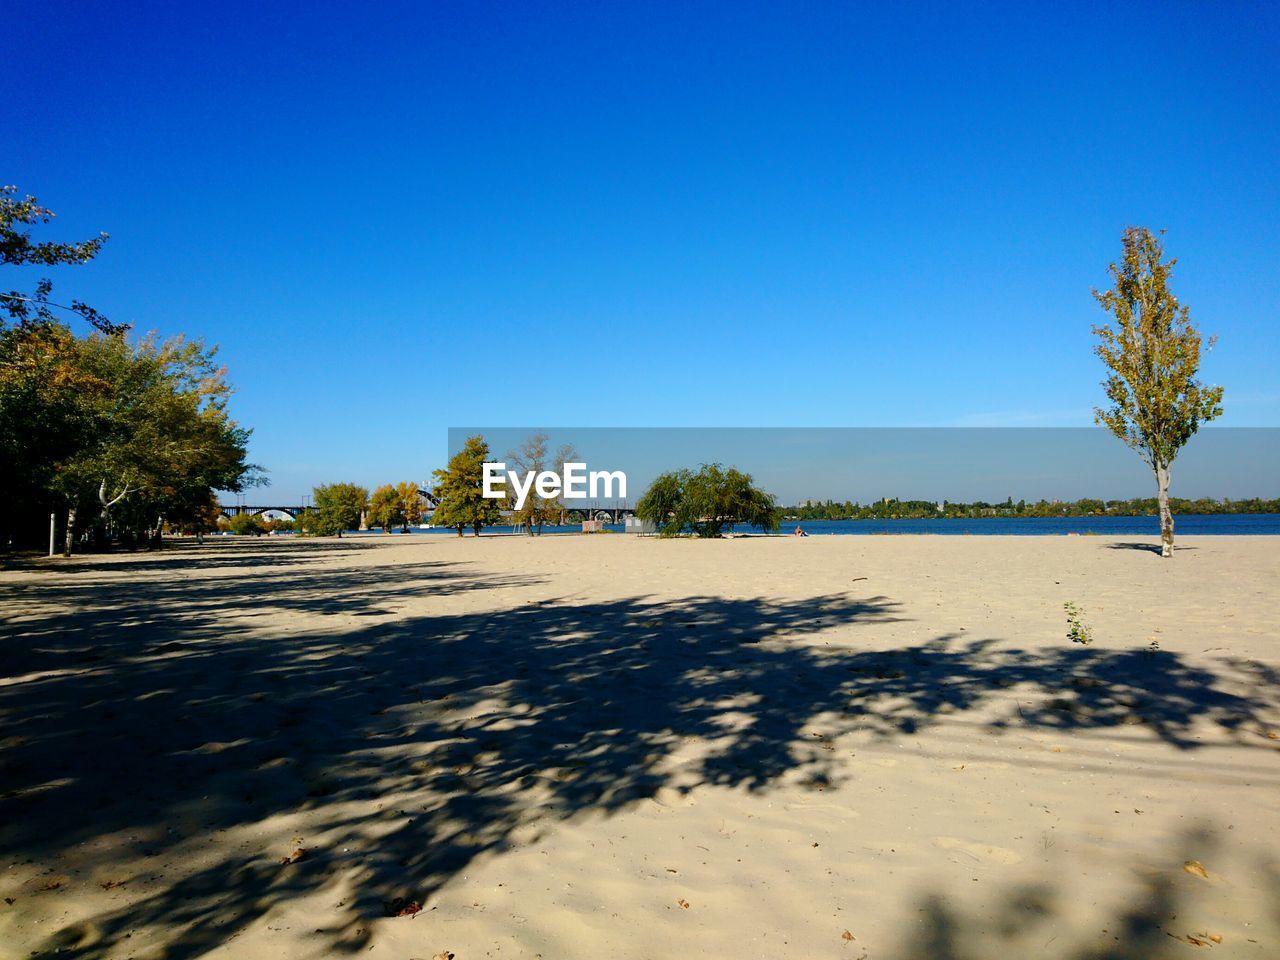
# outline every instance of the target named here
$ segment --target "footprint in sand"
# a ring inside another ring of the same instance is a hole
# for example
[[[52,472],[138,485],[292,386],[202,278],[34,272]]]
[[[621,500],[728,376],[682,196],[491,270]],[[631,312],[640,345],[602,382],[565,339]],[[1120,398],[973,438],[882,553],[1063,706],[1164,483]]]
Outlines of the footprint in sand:
[[[976,860],[1010,865],[1018,863],[1022,860],[1022,856],[1014,851],[1002,847],[959,839],[952,837],[935,837],[931,839],[934,845],[946,850],[955,850],[965,854]]]

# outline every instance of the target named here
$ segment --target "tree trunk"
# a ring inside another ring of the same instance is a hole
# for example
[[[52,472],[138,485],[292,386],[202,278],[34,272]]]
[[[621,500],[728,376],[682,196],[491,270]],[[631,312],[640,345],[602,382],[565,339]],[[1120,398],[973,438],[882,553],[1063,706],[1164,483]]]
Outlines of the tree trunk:
[[[460,539],[464,534],[464,525],[458,525],[456,529],[457,531],[457,535]]]
[[[1156,463],[1155,470],[1158,487],[1158,497],[1161,537],[1161,556],[1169,559],[1172,555],[1174,540],[1174,523],[1169,504],[1169,491],[1170,470],[1168,464]]]
[[[65,547],[64,554],[67,558],[72,556],[74,541],[76,509],[74,505],[68,507],[67,512],[67,520],[65,534]]]

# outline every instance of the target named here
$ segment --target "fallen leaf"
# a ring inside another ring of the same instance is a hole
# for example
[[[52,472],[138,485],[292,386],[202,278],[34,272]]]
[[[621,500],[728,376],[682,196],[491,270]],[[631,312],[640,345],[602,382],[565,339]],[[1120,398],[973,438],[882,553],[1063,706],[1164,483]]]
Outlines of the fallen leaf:
[[[678,899],[677,902],[679,906],[683,909],[689,909],[690,905],[689,902],[683,899]]]
[[[1207,880],[1209,878],[1206,870],[1199,860],[1189,860],[1184,863],[1183,868],[1185,872],[1202,878]]]
[[[443,951],[434,955],[433,960],[454,960],[455,954],[448,951]]]
[[[846,928],[841,935],[841,939],[847,942],[851,942],[855,939],[854,935]]]
[[[422,907],[418,901],[397,897],[390,901],[385,906],[386,914],[390,917],[412,917],[421,911]]]
[[[302,848],[298,848],[289,856],[282,858],[280,862],[283,865],[287,865],[299,862],[306,857],[306,851]]]
[[[105,891],[113,889],[124,885],[125,881],[115,880],[111,880],[100,883],[100,887]]]

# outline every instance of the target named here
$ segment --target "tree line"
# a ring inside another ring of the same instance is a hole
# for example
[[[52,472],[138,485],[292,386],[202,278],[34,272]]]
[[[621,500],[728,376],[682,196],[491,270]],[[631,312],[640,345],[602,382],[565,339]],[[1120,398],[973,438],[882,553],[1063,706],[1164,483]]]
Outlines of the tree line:
[[[576,513],[558,496],[544,496],[533,490],[521,506],[513,510],[510,498],[487,498],[483,496],[483,464],[491,459],[490,447],[482,435],[470,437],[444,468],[433,472],[431,486],[420,486],[413,481],[384,485],[371,492],[355,483],[338,483],[316,487],[313,491],[314,507],[301,513],[292,526],[297,533],[341,536],[343,531],[356,529],[362,525],[381,528],[385,533],[419,524],[428,517],[429,504],[436,503],[429,517],[434,526],[454,529],[459,537],[469,529],[477,537],[484,528],[502,524],[519,525],[530,535],[541,533],[544,526],[564,522]],[[520,472],[562,471],[564,464],[578,457],[572,446],[562,446],[551,455],[548,436],[538,433],[528,438],[517,450],[508,453],[506,459]]]
[[[246,461],[249,432],[227,412],[231,389],[213,348],[181,337],[132,336],[129,326],[112,322],[76,299],[66,305],[53,302],[53,282],[40,278],[32,290],[0,292],[0,484],[0,548],[58,542],[67,555],[83,545],[154,544],[165,530],[202,531],[213,527],[219,512],[214,490],[239,491],[259,481],[263,471]],[[0,186],[0,264],[19,267],[85,264],[97,255],[108,236],[70,243],[32,240],[30,227],[46,224],[55,216],[34,198]],[[78,335],[61,317],[83,320],[90,330]]]
[[[1120,500],[1104,500],[1088,498],[1072,501],[1013,501],[1011,497],[1001,503],[904,500],[887,498],[870,504],[830,500],[805,503],[782,508],[786,518],[800,520],[877,520],[934,518],[967,519],[986,517],[1026,517],[1031,518],[1113,516],[1159,516],[1158,498],[1140,498]],[[1255,514],[1280,513],[1280,499],[1220,499],[1204,498],[1192,500],[1171,497],[1169,503],[1172,510],[1180,514]]]
[[[515,508],[511,498],[485,498],[483,487],[483,465],[491,460],[490,446],[482,435],[470,436],[444,468],[433,472],[433,487],[420,489],[416,483],[385,484],[372,492],[355,483],[337,483],[314,488],[314,507],[301,513],[294,521],[263,521],[243,515],[232,518],[226,526],[234,533],[260,533],[269,530],[290,530],[301,534],[338,535],[363,525],[380,528],[387,533],[419,523],[426,517],[425,503],[434,499],[436,506],[429,518],[434,526],[452,528],[460,537],[468,530],[475,536],[495,525],[513,525],[531,536],[541,533],[544,526],[565,522],[583,514],[568,505],[560,495],[546,495],[532,487],[524,503]],[[713,464],[662,474],[638,501],[636,515],[652,522],[665,537],[686,534],[702,537],[719,536],[726,527],[744,524],[765,530],[777,530],[780,514],[773,497],[756,487],[751,476],[731,467]],[[576,462],[578,454],[570,444],[551,452],[547,435],[538,432],[505,457],[520,472],[562,471],[565,463]]]

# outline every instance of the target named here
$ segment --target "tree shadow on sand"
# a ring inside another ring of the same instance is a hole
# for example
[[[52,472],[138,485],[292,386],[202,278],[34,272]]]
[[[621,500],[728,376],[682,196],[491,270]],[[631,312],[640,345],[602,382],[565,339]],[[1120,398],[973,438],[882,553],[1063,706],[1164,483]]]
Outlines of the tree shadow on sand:
[[[1222,852],[1222,834],[1203,825],[1184,832],[1164,849],[1153,849],[1129,862],[1131,873],[1121,898],[1107,901],[1100,911],[1086,890],[1072,889],[1069,877],[1047,875],[1044,879],[1008,885],[974,903],[963,903],[944,890],[929,892],[918,904],[919,925],[900,950],[888,954],[895,960],[983,960],[987,958],[1035,956],[1047,960],[1161,960],[1185,957],[1192,948],[1256,949],[1271,950],[1280,932],[1280,875],[1276,863],[1264,854],[1236,862],[1238,883],[1227,891],[1215,873],[1195,874],[1195,867],[1218,866]]]
[[[1195,730],[1207,724],[1241,743],[1267,744],[1255,734],[1275,705],[1277,677],[1222,660],[1219,673],[1167,653],[1064,649],[1033,651],[948,636],[886,653],[827,646],[822,634],[902,618],[896,604],[886,597],[823,596],[785,602],[695,596],[671,602],[640,596],[590,604],[555,598],[466,613],[398,618],[394,605],[405,598],[537,584],[537,578],[488,577],[448,563],[308,571],[283,569],[192,584],[182,573],[132,583],[128,596],[77,611],[73,585],[46,589],[64,613],[14,620],[5,647],[20,649],[0,697],[6,744],[0,775],[0,847],[43,863],[104,835],[134,837],[137,852],[166,879],[144,885],[119,909],[62,929],[35,946],[77,957],[103,958],[130,932],[143,930],[168,957],[193,957],[220,945],[282,903],[319,891],[355,890],[314,945],[330,952],[367,948],[370,922],[398,902],[424,902],[475,859],[527,841],[543,824],[626,808],[647,797],[709,784],[763,791],[784,776],[826,790],[857,774],[812,736],[819,719],[826,739],[850,731],[896,739],[985,704],[993,731],[1016,724],[1062,730],[1137,724],[1179,750],[1196,748]],[[182,862],[184,835],[209,836],[295,813],[306,816],[310,838],[304,860],[280,863],[287,850],[208,854],[193,868]],[[333,630],[288,633],[289,611],[335,613]],[[272,631],[221,614],[228,607],[259,609]]]
[[[1122,541],[1106,544],[1107,549],[1146,552],[1162,556],[1162,546],[1160,542]],[[1196,547],[1179,544],[1175,544],[1174,553],[1197,550]]]

